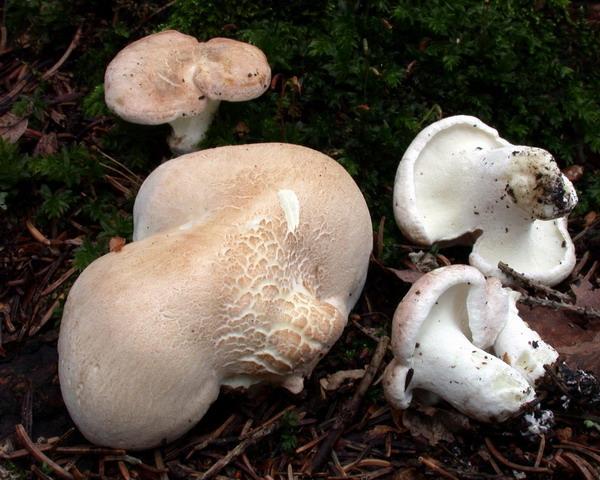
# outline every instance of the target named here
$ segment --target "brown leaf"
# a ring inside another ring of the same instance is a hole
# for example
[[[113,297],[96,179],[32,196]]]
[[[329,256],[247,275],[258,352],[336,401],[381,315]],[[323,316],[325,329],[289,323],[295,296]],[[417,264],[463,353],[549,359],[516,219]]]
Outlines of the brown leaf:
[[[16,143],[25,132],[28,126],[28,122],[27,118],[21,118],[9,112],[8,112],[0,117],[0,137],[8,142],[13,144]]]
[[[585,279],[583,279],[576,285],[571,285],[571,288],[576,298],[576,305],[578,306],[600,310],[600,289],[594,289],[592,283]]]
[[[51,133],[42,135],[35,147],[33,153],[34,156],[41,156],[53,154],[58,151],[58,142],[56,134],[52,131]]]
[[[364,377],[365,371],[364,369],[357,369],[355,370],[349,370],[339,371],[332,374],[328,375],[320,380],[320,384],[323,389],[329,391],[334,391],[340,388],[342,384],[349,380],[356,380]]]
[[[597,353],[600,349],[600,322],[592,321],[585,325],[581,324],[581,316],[562,310],[556,310],[547,307],[519,305],[519,311],[521,316],[532,328],[538,332],[542,339],[554,347],[571,368],[578,368],[591,371],[596,375],[600,375],[600,357]]]
[[[125,239],[121,237],[112,237],[109,242],[109,248],[110,252],[120,252],[123,247],[126,243]]]
[[[390,433],[394,433],[398,431],[397,429],[391,426],[387,425],[377,425],[369,430],[364,434],[364,439],[369,442],[376,439],[384,436]]]
[[[584,227],[588,227],[594,223],[598,218],[598,214],[594,211],[589,211],[584,217]]]
[[[455,440],[453,433],[469,429],[470,425],[468,418],[459,412],[429,407],[417,410],[413,409],[405,410],[402,418],[404,426],[409,429],[413,436],[423,436],[432,447],[441,441],[452,442]]]
[[[387,270],[393,273],[403,282],[411,284],[417,281],[420,277],[424,275],[424,273],[414,270],[407,269],[399,270],[391,268],[387,268]]]
[[[250,134],[250,129],[247,124],[243,121],[240,121],[236,124],[235,129],[235,133],[240,137],[246,136],[249,132]]]
[[[584,173],[584,168],[580,165],[571,165],[571,166],[565,169],[563,173],[570,181],[574,183],[580,180],[582,177]]]

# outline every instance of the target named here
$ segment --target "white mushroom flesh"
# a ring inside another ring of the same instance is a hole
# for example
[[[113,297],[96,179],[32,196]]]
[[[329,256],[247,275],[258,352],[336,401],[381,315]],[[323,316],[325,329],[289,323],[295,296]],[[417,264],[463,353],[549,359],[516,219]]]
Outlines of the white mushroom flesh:
[[[541,339],[539,335],[526,324],[519,315],[516,303],[519,296],[518,292],[510,291],[510,305],[507,323],[496,339],[493,349],[496,355],[519,372],[533,385],[546,374],[546,369],[557,361],[559,355],[557,351]]]
[[[575,263],[574,247],[566,229],[565,215],[577,204],[577,197],[572,184],[559,170],[551,155],[539,148],[512,145],[498,136],[497,132],[473,117],[459,116],[436,122],[421,132],[409,147],[398,167],[394,191],[394,209],[397,222],[404,234],[418,243],[431,244],[435,242],[464,240],[466,234],[479,234],[469,261],[487,275],[499,276],[505,281],[510,281],[496,266],[501,260],[528,277],[550,285],[558,283],[570,273]]]
[[[438,300],[431,310],[418,335],[412,363],[412,378],[405,382],[405,394],[409,403],[411,389],[422,389],[432,392],[447,401],[459,410],[472,417],[484,421],[501,421],[513,416],[534,399],[534,392],[525,379],[515,370],[491,354],[473,345],[470,339],[466,301],[469,285],[457,285],[446,291]]]

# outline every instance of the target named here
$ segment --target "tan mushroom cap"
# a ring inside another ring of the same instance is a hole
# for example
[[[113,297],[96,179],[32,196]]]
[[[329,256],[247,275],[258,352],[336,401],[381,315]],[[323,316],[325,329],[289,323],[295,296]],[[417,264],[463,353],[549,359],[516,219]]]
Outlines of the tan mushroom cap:
[[[107,68],[105,75],[105,96],[108,107],[127,121],[143,124],[158,124],[167,123],[182,117],[191,117],[200,114],[206,107],[208,100],[242,101],[260,96],[266,89],[270,81],[270,69],[265,56],[258,48],[243,42],[221,38],[216,38],[204,43],[198,42],[194,37],[172,30],[167,30],[137,40],[120,51]]]
[[[149,224],[160,222],[150,234],[93,262],[76,281],[66,302],[59,342],[59,373],[64,400],[75,423],[91,442],[117,447],[144,448],[175,439],[199,421],[218,394],[220,385],[245,386],[262,381],[280,384],[297,393],[302,387],[302,380],[339,337],[347,320],[348,309],[355,303],[365,280],[372,243],[372,228],[367,206],[356,184],[340,165],[323,154],[303,147],[281,144],[229,146],[194,153],[166,162],[151,175],[142,188],[136,207]]]
[[[260,96],[267,88],[270,82],[270,69],[265,55],[261,50],[249,44],[225,38],[213,38],[204,44],[200,54],[200,61],[194,79],[199,90],[205,92],[208,97],[214,100],[234,101],[246,101]]]
[[[257,197],[267,192],[293,191],[298,199],[301,218],[309,225],[326,225],[327,235],[322,233],[318,242],[322,260],[320,281],[326,297],[332,296],[334,291],[349,289],[346,279],[355,277],[356,261],[372,243],[370,228],[366,228],[368,209],[360,191],[349,175],[339,164],[320,152],[297,145],[276,143],[246,145],[221,147],[184,155],[163,164],[153,171],[140,188],[134,206],[134,240],[140,240],[173,229],[191,229],[211,221],[215,217],[251,208]],[[348,290],[352,292],[348,310],[354,305],[362,286],[355,285]],[[344,251],[339,250],[340,243],[344,244]],[[349,228],[356,221],[356,229]]]

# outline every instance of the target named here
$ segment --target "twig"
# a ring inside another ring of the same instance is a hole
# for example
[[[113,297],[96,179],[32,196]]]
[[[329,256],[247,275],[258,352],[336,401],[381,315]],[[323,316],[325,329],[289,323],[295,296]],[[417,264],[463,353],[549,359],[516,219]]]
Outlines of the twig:
[[[430,458],[422,456],[418,458],[419,463],[420,463],[442,477],[451,480],[459,480],[459,478],[449,472],[440,466],[437,462]]]
[[[545,449],[546,439],[544,434],[540,434],[540,442],[536,458],[534,465],[535,467],[539,467],[543,458],[543,456]]]
[[[512,278],[522,287],[529,288],[546,295],[552,296],[564,302],[568,302],[572,300],[567,294],[560,292],[528,277],[512,268],[507,264],[503,262],[499,262],[498,267],[503,273]]]
[[[165,471],[165,472],[160,474],[160,480],[169,480],[165,463],[164,462],[162,455],[159,449],[155,449],[154,454],[155,463],[157,468]]]
[[[31,470],[36,476],[42,480],[54,480],[50,476],[45,473],[39,468],[35,465],[31,465]]]
[[[542,306],[559,310],[564,310],[593,319],[600,319],[600,311],[589,307],[583,307],[556,301],[543,298],[533,297],[526,295],[522,295],[518,301],[527,305],[534,306]]]
[[[370,387],[386,353],[389,342],[389,337],[383,335],[379,342],[364,376],[352,398],[343,406],[339,415],[335,420],[329,434],[320,447],[317,453],[313,459],[306,473],[310,474],[318,470],[324,463],[329,456],[331,450],[347,426],[355,416],[369,387]]]
[[[558,448],[576,451],[577,452],[588,456],[593,459],[600,464],[600,455],[596,453],[591,449],[583,445],[579,446],[580,445],[573,445],[572,442],[566,443],[566,442],[555,446],[552,448]]]
[[[497,460],[504,465],[512,469],[525,472],[534,473],[548,473],[550,474],[554,472],[547,468],[516,464],[505,458],[496,448],[488,437],[484,439],[487,447],[491,455]]]
[[[213,464],[201,477],[202,480],[206,480],[213,477],[217,474],[237,457],[243,453],[246,449],[280,428],[283,414],[291,411],[296,407],[290,406],[275,417],[256,429],[254,430],[233,449],[229,451],[226,455]]]
[[[56,309],[60,304],[64,297],[63,295],[60,295],[52,304],[44,314],[38,323],[30,327],[28,335],[32,336],[41,330],[50,319]]]
[[[76,268],[71,267],[58,279],[54,282],[45,288],[40,294],[40,296],[44,296],[50,293],[60,286],[63,283],[73,274],[76,272]]]
[[[595,468],[588,462],[579,456],[573,453],[569,452],[565,452],[561,455],[568,459],[582,475],[585,480],[593,480],[597,479],[597,473]]]
[[[47,71],[42,75],[42,80],[46,80],[52,76],[64,63],[68,58],[79,42],[81,36],[82,28],[82,24],[77,28],[76,32],[67,49],[58,61]]]
[[[229,417],[228,417],[224,423],[212,432],[207,435],[204,439],[194,445],[187,445],[180,451],[182,451],[192,446],[191,450],[188,453],[185,457],[186,461],[197,451],[201,450],[205,448],[212,442],[216,439],[220,437],[223,433],[231,424],[236,418],[236,414],[233,414]],[[169,454],[168,458],[177,458],[170,455]]]
[[[31,440],[24,428],[20,423],[15,428],[16,437],[24,448],[28,450],[32,456],[38,461],[46,464],[61,478],[67,480],[74,480],[74,477],[39,450]]]
[[[572,239],[573,243],[575,243],[585,236],[588,232],[592,229],[600,222],[600,218],[599,218],[586,227]]]
[[[26,220],[26,226],[28,230],[34,239],[39,242],[47,246],[50,246],[51,244],[50,240],[37,229],[30,220]]]

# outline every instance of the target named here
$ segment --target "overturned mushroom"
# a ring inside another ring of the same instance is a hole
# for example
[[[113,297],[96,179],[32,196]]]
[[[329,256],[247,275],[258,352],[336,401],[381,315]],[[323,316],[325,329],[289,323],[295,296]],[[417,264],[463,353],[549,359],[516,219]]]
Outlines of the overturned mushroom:
[[[217,396],[221,385],[246,387],[262,381],[281,385],[293,392],[302,391],[304,378],[339,337],[364,284],[372,244],[371,221],[364,199],[355,183],[339,164],[322,154],[304,147],[282,144],[259,144],[211,149],[179,157],[164,164],[148,177],[137,200],[136,241],[93,262],[76,281],[66,302],[59,340],[59,376],[64,400],[75,423],[89,440],[97,444],[141,449],[175,439],[197,423]]]
[[[257,47],[241,42],[224,38],[214,38],[204,43],[198,42],[195,38],[172,30],[168,30],[147,36],[125,47],[110,63],[105,73],[105,96],[108,107],[123,119],[135,123],[151,125],[170,123],[174,130],[168,142],[174,153],[190,152],[203,139],[218,108],[220,101],[246,101],[260,96],[270,84],[270,69],[265,56]]]
[[[387,399],[395,408],[406,409],[413,399],[413,391],[430,393],[447,401],[463,413],[482,421],[501,421],[517,414],[534,398],[534,391],[525,378],[516,370],[485,350],[493,345],[504,325],[508,311],[507,292],[495,278],[487,281],[477,269],[460,264],[434,270],[416,281],[395,312],[392,329],[392,346],[395,358],[387,367],[384,377],[384,391]]]
[[[481,233],[475,242],[469,261],[487,276],[496,276],[507,282],[511,282],[497,267],[500,260],[528,277],[550,285],[559,283],[570,273],[575,263],[574,247],[567,230],[566,216],[577,203],[577,196],[571,183],[559,170],[552,156],[543,149],[512,145],[498,136],[497,132],[476,118],[467,116],[455,116],[434,123],[422,131],[411,143],[398,167],[394,189],[394,210],[397,223],[404,234],[417,243],[427,245],[437,242],[465,240],[468,234]]]

